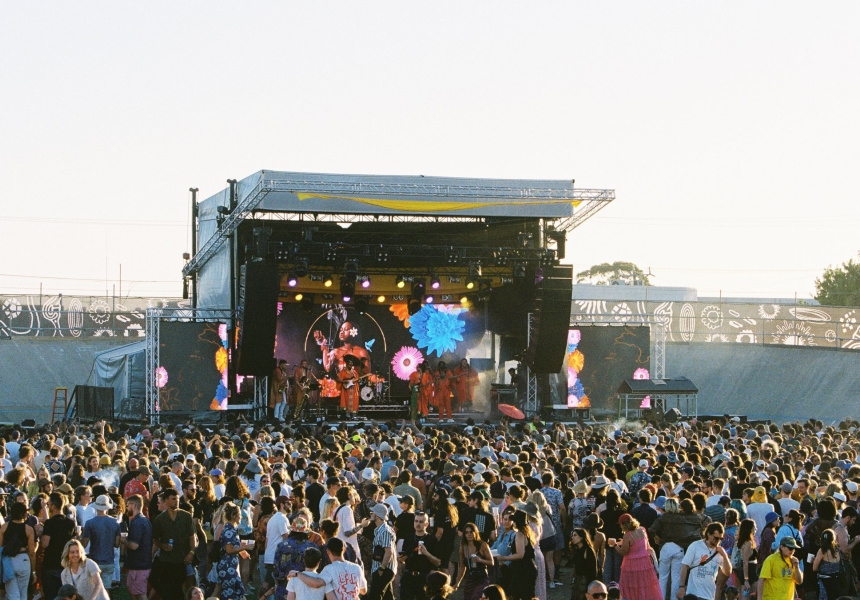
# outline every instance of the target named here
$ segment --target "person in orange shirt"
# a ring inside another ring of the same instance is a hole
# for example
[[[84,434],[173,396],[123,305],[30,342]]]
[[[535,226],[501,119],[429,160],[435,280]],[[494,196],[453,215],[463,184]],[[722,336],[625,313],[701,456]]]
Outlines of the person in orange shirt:
[[[359,402],[359,388],[357,384],[358,374],[358,360],[349,354],[345,358],[345,367],[337,373],[341,386],[341,394],[340,407],[346,411],[348,416],[355,416],[358,410]]]
[[[467,359],[463,358],[458,366],[453,370],[455,389],[455,394],[457,405],[457,409],[462,410],[465,404],[471,404],[473,401],[473,391],[478,382],[478,374],[469,364]]]
[[[434,375],[435,379],[434,384],[434,403],[439,409],[439,419],[442,420],[445,413],[448,419],[452,419],[451,400],[452,389],[451,389],[453,374],[447,367],[444,361],[439,361]]]
[[[418,412],[425,417],[429,414],[429,405],[433,398],[434,378],[426,362],[418,364],[418,369],[420,385],[418,403]]]

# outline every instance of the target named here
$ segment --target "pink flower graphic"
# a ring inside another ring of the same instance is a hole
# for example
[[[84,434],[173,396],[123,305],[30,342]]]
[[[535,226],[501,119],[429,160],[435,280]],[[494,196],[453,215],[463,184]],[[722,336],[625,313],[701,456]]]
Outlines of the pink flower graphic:
[[[413,347],[404,346],[396,352],[392,360],[392,365],[396,376],[401,379],[408,381],[411,374],[417,370],[417,365],[424,362],[424,357],[418,349]]]
[[[159,366],[156,371],[156,386],[159,388],[163,388],[167,383],[169,378],[167,370],[163,366]]]

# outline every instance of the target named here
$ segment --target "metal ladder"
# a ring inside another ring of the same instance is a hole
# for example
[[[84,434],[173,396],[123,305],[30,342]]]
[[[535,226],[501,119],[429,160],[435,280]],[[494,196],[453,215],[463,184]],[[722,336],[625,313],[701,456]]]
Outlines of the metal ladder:
[[[59,387],[54,389],[54,396],[50,423],[53,424],[57,421],[65,421],[67,416],[68,404],[68,389],[64,387]],[[58,412],[58,400],[62,400],[62,406]]]

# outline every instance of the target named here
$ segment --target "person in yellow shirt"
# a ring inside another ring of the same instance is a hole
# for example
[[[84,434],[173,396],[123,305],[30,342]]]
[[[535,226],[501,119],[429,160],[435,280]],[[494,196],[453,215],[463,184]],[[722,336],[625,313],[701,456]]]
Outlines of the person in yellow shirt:
[[[781,539],[778,551],[767,557],[762,566],[757,586],[758,600],[793,600],[795,593],[795,585],[800,585],[803,580],[803,574],[799,567],[799,561],[794,554],[799,545],[793,537],[785,537]]]

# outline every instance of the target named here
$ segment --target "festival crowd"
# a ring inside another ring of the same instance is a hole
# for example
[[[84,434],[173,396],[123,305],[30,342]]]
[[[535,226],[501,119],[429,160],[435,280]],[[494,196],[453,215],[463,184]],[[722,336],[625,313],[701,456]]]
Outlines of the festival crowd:
[[[6,428],[0,432],[0,516],[0,578],[8,600],[106,599],[127,593],[135,600],[272,598],[276,600],[435,600],[461,593],[464,600],[546,600],[549,590],[560,590],[575,600],[749,600],[835,600],[856,595],[860,534],[857,505],[860,482],[860,425],[853,420],[825,427],[820,421],[775,425],[725,418],[665,424],[570,426],[531,421],[435,426],[407,422],[319,424],[311,427],[249,422],[238,416],[211,428],[189,423],[155,426],[98,423]]]

